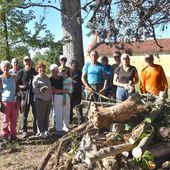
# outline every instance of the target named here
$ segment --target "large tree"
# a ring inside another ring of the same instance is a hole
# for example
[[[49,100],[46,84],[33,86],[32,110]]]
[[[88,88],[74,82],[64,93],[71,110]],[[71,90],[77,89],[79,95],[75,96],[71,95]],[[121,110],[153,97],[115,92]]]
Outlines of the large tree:
[[[44,18],[43,16],[39,16],[39,21],[35,21],[36,16],[34,15],[34,11],[30,10],[26,11],[28,12],[22,10],[17,7],[23,4],[19,1],[15,0],[16,1],[1,1],[0,4],[0,40],[1,38],[0,45],[0,58],[2,59],[6,59],[10,60],[13,57],[21,58],[25,55],[29,55],[29,50],[32,48],[40,48],[49,47],[50,43],[54,43],[54,37],[46,27],[44,23]],[[34,21],[34,29],[32,30],[28,27],[28,23],[32,22]],[[43,31],[44,36],[40,35]]]
[[[155,29],[159,27],[163,30],[165,30],[170,20],[170,5],[169,0],[89,0],[83,1],[80,8],[80,0],[60,0],[61,8],[57,7],[55,4],[56,0],[37,0],[37,4],[35,1],[28,0],[26,1],[22,1],[22,5],[17,6],[23,8],[35,7],[36,6],[55,9],[61,12],[62,20],[63,33],[63,37],[68,39],[67,43],[64,46],[64,55],[68,58],[69,62],[72,59],[77,59],[82,65],[83,63],[82,33],[80,24],[85,20],[89,14],[90,18],[87,24],[91,33],[97,33],[100,37],[102,43],[106,43],[110,44],[122,41],[134,41],[144,40],[148,38],[154,38],[156,42],[156,36]],[[81,14],[81,10],[85,11],[86,15],[82,19]]]

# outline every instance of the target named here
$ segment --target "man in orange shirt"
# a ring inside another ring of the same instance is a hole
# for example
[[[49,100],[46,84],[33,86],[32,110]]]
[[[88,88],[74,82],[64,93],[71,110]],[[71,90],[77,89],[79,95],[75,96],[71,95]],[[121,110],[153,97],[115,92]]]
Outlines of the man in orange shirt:
[[[168,85],[166,77],[163,69],[162,66],[158,65],[159,64],[154,64],[154,59],[153,54],[150,53],[145,55],[145,61],[147,64],[147,66],[146,67],[142,69],[141,74],[141,78],[140,87],[141,93],[147,93],[155,95],[159,95],[160,91],[164,91],[167,95],[168,93]]]

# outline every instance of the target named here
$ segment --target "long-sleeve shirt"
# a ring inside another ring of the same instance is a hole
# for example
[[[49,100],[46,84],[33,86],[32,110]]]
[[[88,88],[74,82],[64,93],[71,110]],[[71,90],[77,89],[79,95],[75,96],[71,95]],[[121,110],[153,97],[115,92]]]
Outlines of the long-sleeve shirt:
[[[51,84],[49,79],[46,75],[44,78],[42,78],[38,75],[36,75],[33,80],[33,90],[35,100],[36,98],[46,101],[52,100],[52,93]],[[45,87],[48,87],[43,91],[39,90],[43,87],[47,86]]]
[[[160,91],[167,91],[168,89],[168,85],[166,77],[163,69],[162,66],[158,65],[159,64],[154,64],[152,67],[150,66],[145,67],[141,72],[141,76],[140,89],[142,93],[148,93],[156,95],[159,95]]]

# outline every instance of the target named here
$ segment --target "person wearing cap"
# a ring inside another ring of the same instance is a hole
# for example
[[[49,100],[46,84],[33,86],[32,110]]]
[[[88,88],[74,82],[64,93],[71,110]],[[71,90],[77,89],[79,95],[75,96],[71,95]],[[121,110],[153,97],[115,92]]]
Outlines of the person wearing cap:
[[[135,90],[135,84],[137,84],[139,80],[138,77],[137,68],[131,65],[130,64],[130,59],[128,54],[125,53],[121,55],[121,65],[115,69],[114,73],[113,84],[117,86],[116,97],[117,100],[120,101],[125,101],[128,97],[132,95]]]
[[[121,52],[119,51],[115,51],[113,54],[113,58],[115,62],[111,67],[111,73],[110,78],[111,76],[110,80],[111,78],[110,83],[111,81],[110,87],[111,85],[112,95],[113,99],[116,99],[116,95],[117,85],[116,87],[113,83],[114,72],[117,67],[121,64]]]
[[[141,93],[148,93],[154,95],[159,95],[160,91],[164,91],[168,96],[168,86],[167,79],[166,77],[163,69],[162,66],[158,65],[159,64],[154,64],[154,59],[153,54],[149,53],[144,56],[145,61],[147,65],[146,67],[142,69],[141,74],[140,89]]]
[[[69,94],[69,90],[63,89],[63,76],[62,76],[58,74],[59,72],[58,67],[56,64],[52,64],[50,67],[51,74],[52,74],[50,78],[51,85],[52,89],[53,97],[53,113],[55,120],[55,124],[56,134],[60,136],[61,136],[65,133],[63,132],[68,132],[69,130],[70,111],[70,98],[68,94]],[[63,104],[64,97],[63,99],[63,94],[66,94],[66,102],[67,103]]]
[[[24,138],[28,137],[27,126],[27,122],[28,114],[30,109],[30,105],[32,107],[33,121],[33,133],[35,134],[37,133],[36,118],[36,111],[35,107],[34,94],[32,88],[32,81],[33,79],[37,74],[36,70],[33,68],[32,67],[32,61],[30,57],[29,56],[25,56],[23,60],[24,68],[20,70],[19,71],[17,74],[17,82],[21,91],[21,110],[22,114],[21,119],[21,125],[22,137]]]
[[[11,63],[12,67],[9,71],[11,75],[16,75],[19,70],[20,70],[19,65],[19,63],[17,59],[16,58],[12,58]]]
[[[50,137],[50,134],[48,130],[49,121],[49,117],[51,108],[52,100],[52,94],[51,83],[48,77],[45,72],[46,70],[46,65],[41,62],[39,63],[37,63],[36,68],[38,75],[36,75],[33,79],[33,88],[35,103],[37,118],[37,125],[38,131],[37,135],[41,137],[42,138],[46,138]]]
[[[107,83],[107,76],[104,68],[102,64],[98,62],[98,60],[99,56],[97,51],[93,50],[90,53],[90,57],[91,61],[87,63],[83,66],[82,76],[81,80],[85,87],[88,92],[87,97],[92,97],[91,93],[96,92],[98,92],[104,94],[106,89]],[[94,96],[93,94],[95,100],[97,100],[99,99],[98,96]]]
[[[2,121],[2,125],[1,123],[2,129],[1,134],[5,141],[6,140],[10,139],[10,141],[16,140],[16,130],[18,114],[18,110],[15,108],[17,107],[16,98],[17,92],[19,88],[16,82],[16,77],[10,74],[9,71],[10,65],[9,61],[5,60],[1,62],[1,66],[3,73],[0,77],[0,87],[1,103]]]
[[[67,58],[62,55],[60,57],[60,66],[58,68],[60,75],[61,73],[61,76],[63,71],[67,72],[67,70],[69,70],[72,78],[71,68],[70,68],[66,66],[67,60]]]

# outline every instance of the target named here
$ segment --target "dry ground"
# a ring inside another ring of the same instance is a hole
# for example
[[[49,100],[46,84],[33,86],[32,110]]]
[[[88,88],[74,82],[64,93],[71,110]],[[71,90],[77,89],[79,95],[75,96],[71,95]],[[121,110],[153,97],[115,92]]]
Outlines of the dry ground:
[[[1,141],[0,143],[0,170],[32,170],[36,169],[42,158],[50,147],[52,143],[54,143],[59,138],[55,135],[54,135],[49,139],[41,139],[35,136],[31,136],[27,139],[26,140],[22,140],[16,141],[18,142],[8,143],[4,145]],[[17,135],[19,139],[21,139],[21,134]],[[31,126],[31,118],[29,121],[29,126]],[[1,125],[1,117],[3,116],[0,116],[0,127]],[[19,121],[18,123],[18,128],[19,126]],[[31,127],[30,130],[31,132]]]

